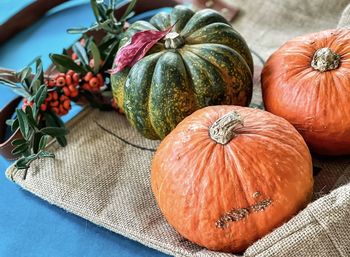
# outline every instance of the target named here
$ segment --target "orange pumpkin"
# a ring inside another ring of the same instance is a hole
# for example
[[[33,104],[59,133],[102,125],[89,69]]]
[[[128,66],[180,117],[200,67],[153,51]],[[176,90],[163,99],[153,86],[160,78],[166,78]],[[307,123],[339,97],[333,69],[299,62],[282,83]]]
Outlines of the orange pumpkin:
[[[319,154],[332,155],[339,155],[350,154],[350,29],[339,29],[325,31],[295,38],[286,43],[269,58],[262,72],[262,79],[263,97],[266,109],[271,112],[286,119],[294,125],[304,138],[311,150]]]
[[[237,106],[211,106],[197,111],[183,120],[161,143],[153,159],[151,176],[153,193],[162,212],[169,223],[185,238],[209,249],[228,252],[241,252],[255,241],[290,218],[307,204],[312,194],[313,181],[312,172],[312,163],[309,151],[303,139],[293,126],[283,119],[265,111]]]

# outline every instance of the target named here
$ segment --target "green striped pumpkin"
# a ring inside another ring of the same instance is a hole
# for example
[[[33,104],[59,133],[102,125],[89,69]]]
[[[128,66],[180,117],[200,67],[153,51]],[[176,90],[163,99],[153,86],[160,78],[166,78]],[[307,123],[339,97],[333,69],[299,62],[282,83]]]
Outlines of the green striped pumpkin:
[[[164,30],[175,23],[175,25],[171,33],[153,47],[146,56],[136,63],[131,69],[127,68],[111,76],[113,94],[119,106],[125,114],[130,123],[144,136],[151,139],[162,139],[175,128],[178,123],[193,112],[201,108],[212,105],[238,105],[245,106],[250,103],[252,92],[252,85],[253,63],[251,54],[245,41],[237,31],[216,11],[209,9],[202,10],[195,13],[189,8],[182,6],[176,6],[171,13],[160,13],[154,16],[149,22],[139,21],[132,24],[125,33],[126,37],[121,42],[122,47],[137,32],[147,30]]]

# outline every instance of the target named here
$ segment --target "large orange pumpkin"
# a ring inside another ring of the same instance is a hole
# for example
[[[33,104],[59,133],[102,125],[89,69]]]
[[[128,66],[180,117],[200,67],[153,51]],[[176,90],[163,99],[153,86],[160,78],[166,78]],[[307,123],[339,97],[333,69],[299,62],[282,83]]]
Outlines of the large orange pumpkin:
[[[286,119],[294,125],[304,138],[310,149],[319,154],[334,155],[350,154],[350,29],[339,29],[325,31],[295,38],[286,43],[269,58],[262,73],[263,99],[267,110]]]
[[[239,252],[290,218],[306,205],[312,193],[313,181],[311,156],[303,139],[293,126],[285,120],[265,111],[243,107],[231,106],[211,106],[198,111],[183,120],[161,143],[153,159],[151,176],[153,193],[162,212],[169,223],[185,238],[209,249],[228,252]]]

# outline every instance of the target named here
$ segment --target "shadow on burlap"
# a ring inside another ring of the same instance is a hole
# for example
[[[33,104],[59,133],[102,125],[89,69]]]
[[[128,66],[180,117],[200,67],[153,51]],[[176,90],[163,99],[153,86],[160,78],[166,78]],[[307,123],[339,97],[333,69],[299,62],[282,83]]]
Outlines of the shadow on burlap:
[[[55,152],[56,159],[39,160],[33,163],[26,180],[22,180],[22,172],[14,173],[14,167],[7,169],[7,176],[25,189],[47,201],[108,229],[166,253],[177,256],[234,256],[236,255],[209,251],[193,244],[181,237],[165,220],[159,210],[151,192],[150,183],[150,161],[159,142],[145,139],[129,126],[124,116],[114,113],[110,113],[87,109],[70,122],[69,145],[61,149],[55,142],[49,146],[49,150]],[[331,158],[323,159],[314,157],[315,188],[314,201],[292,219],[249,247],[242,255],[261,257],[269,256],[288,257],[312,256],[323,257],[350,256],[350,158]],[[287,39],[310,32],[336,27],[340,14],[348,1],[306,1],[276,1],[249,1],[237,0],[236,5],[240,6],[243,12],[234,25],[247,39],[252,49],[264,59]],[[254,106],[261,105],[260,87],[257,74],[254,92]],[[340,25],[345,26],[350,19],[350,14],[344,14]],[[256,65],[260,66],[257,58]]]

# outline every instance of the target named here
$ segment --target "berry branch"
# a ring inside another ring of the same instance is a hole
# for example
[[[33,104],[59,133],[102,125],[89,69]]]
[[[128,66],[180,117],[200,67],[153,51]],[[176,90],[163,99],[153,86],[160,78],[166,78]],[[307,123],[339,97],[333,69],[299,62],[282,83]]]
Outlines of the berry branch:
[[[69,29],[68,33],[83,33],[81,40],[77,42],[69,49],[64,50],[63,54],[49,54],[55,69],[51,74],[44,74],[42,62],[39,57],[20,71],[0,75],[0,82],[5,85],[24,98],[22,107],[16,110],[16,117],[5,122],[15,132],[18,128],[22,137],[11,142],[14,147],[12,153],[17,159],[14,166],[19,170],[24,170],[24,180],[28,169],[33,161],[40,158],[54,158],[54,154],[45,150],[50,139],[55,139],[63,147],[67,145],[66,135],[68,131],[61,117],[71,111],[71,102],[82,103],[88,103],[92,106],[104,110],[118,109],[112,97],[109,75],[106,71],[111,69],[115,55],[118,50],[120,40],[123,36],[127,19],[133,16],[133,9],[137,0],[132,0],[121,19],[117,20],[114,16],[114,10],[119,7],[115,1],[109,1],[108,5],[92,0],[90,2],[97,21],[88,28]],[[87,36],[86,32],[103,29],[105,35],[97,44],[92,36]],[[8,79],[10,74],[14,80]]]

